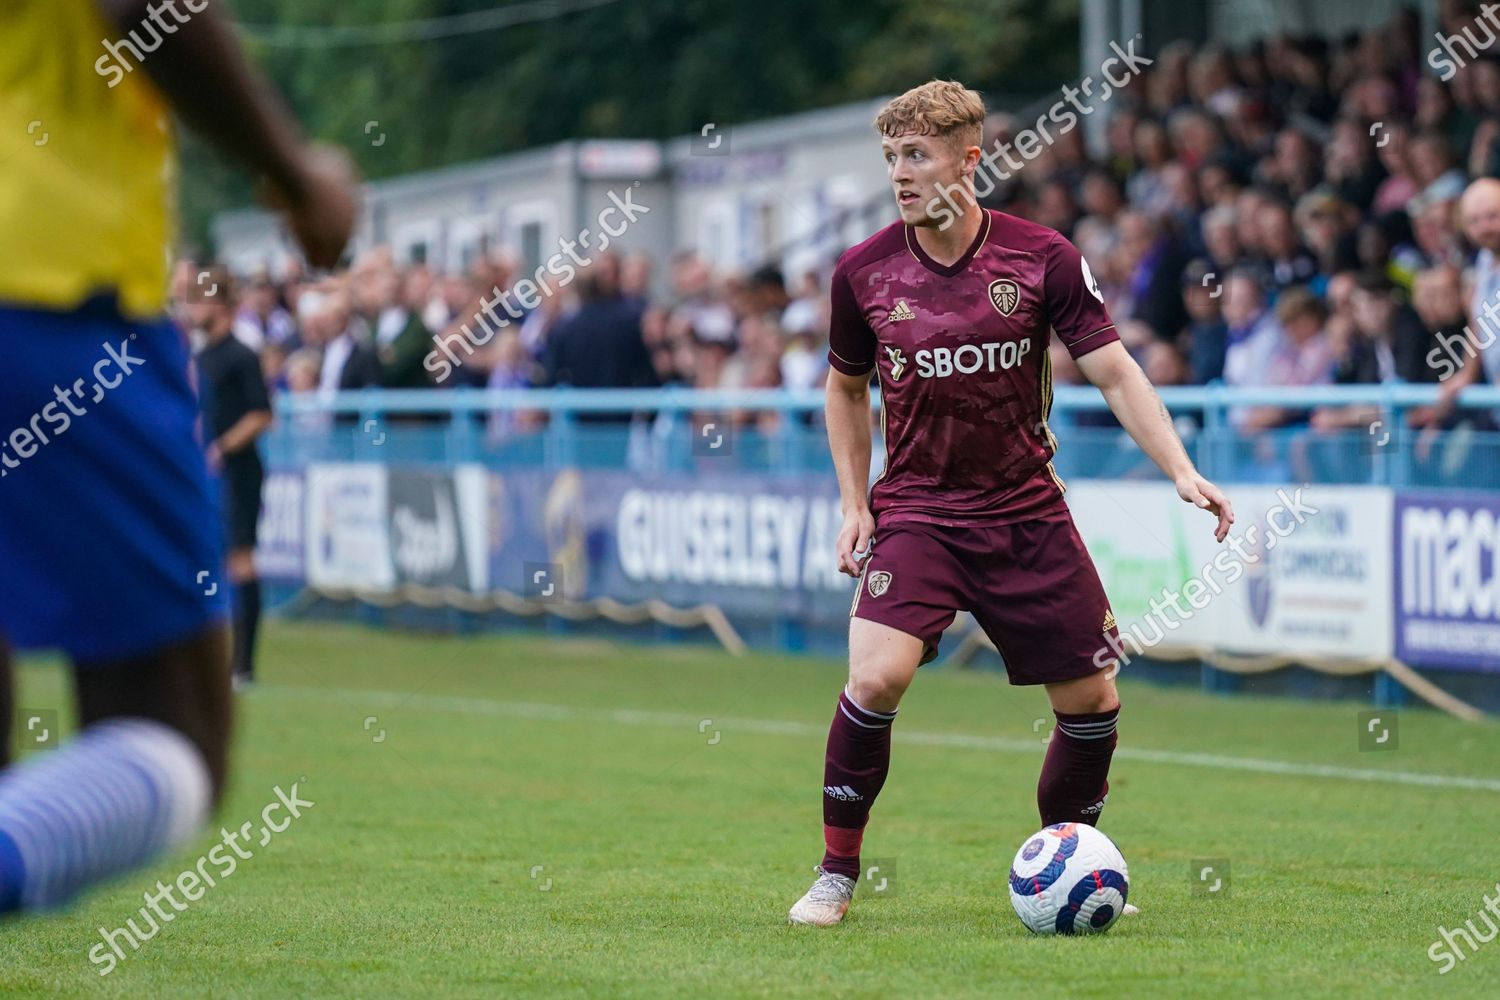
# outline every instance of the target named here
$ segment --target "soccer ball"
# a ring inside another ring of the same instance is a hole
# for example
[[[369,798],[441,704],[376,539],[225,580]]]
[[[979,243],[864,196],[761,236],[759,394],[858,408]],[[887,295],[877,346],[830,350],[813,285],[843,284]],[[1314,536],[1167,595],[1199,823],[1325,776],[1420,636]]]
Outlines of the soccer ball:
[[[1014,910],[1028,929],[1039,934],[1097,933],[1109,929],[1124,910],[1129,888],[1126,862],[1114,843],[1096,828],[1079,822],[1050,825],[1026,840],[1016,854],[1009,874],[1010,896]]]

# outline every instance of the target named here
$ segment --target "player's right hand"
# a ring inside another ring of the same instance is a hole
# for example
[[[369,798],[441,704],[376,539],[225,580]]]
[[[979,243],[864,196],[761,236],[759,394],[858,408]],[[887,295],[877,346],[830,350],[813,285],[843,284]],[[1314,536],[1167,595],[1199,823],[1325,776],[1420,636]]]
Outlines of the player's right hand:
[[[869,544],[875,528],[875,520],[868,508],[846,514],[837,541],[838,567],[840,572],[855,578],[860,576],[863,560],[868,557]]]
[[[333,146],[317,145],[307,151],[298,170],[297,191],[267,191],[265,199],[270,206],[285,213],[288,223],[312,267],[329,268],[337,264],[352,234],[359,212],[358,180],[352,162],[344,151]]]

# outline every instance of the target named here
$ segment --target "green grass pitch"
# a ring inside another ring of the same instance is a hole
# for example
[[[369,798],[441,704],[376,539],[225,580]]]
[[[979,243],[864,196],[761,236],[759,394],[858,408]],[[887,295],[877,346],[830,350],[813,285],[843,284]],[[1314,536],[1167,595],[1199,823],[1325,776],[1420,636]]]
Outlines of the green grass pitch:
[[[789,928],[784,917],[820,857],[822,743],[844,671],[836,661],[535,636],[431,637],[340,626],[272,623],[263,646],[264,685],[241,698],[234,784],[219,820],[231,828],[252,819],[292,781],[314,806],[102,978],[87,956],[103,928],[122,926],[157,880],[172,881],[219,837],[118,881],[62,914],[0,925],[0,996],[310,997],[1001,996],[1500,996],[1500,943],[1484,944],[1444,976],[1427,954],[1439,931],[1476,916],[1500,880],[1500,740],[1493,725],[1466,725],[1427,710],[1402,712],[1397,750],[1359,753],[1356,704],[1209,696],[1122,680],[1122,742],[1102,827],[1123,849],[1140,914],[1096,938],[1032,938],[1011,912],[1004,880],[1015,848],[1038,824],[1033,793],[1048,715],[1041,690],[1009,688],[995,673],[925,669],[908,695],[895,731],[892,773],[873,815],[864,854],[895,872],[884,894],[859,897],[841,928]],[[65,705],[63,672],[34,662],[20,670],[20,707]],[[1190,876],[1196,862],[1228,860],[1229,886],[1215,895]]]

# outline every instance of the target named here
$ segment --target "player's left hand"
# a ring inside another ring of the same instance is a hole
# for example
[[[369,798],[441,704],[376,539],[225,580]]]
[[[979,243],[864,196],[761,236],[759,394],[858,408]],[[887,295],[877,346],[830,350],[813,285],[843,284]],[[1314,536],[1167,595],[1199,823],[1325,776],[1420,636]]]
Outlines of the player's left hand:
[[[1215,531],[1215,541],[1223,542],[1235,520],[1232,504],[1219,488],[1195,472],[1178,480],[1175,485],[1181,499],[1209,511],[1217,516],[1218,521]]]

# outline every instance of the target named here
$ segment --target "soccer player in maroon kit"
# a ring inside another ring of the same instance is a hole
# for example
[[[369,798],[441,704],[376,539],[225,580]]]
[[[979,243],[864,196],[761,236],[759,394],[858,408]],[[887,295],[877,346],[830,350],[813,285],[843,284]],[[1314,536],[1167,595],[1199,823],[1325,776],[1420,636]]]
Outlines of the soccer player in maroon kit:
[[[1042,823],[1099,823],[1120,706],[1112,674],[1098,665],[1116,626],[1096,570],[1073,524],[1051,461],[1056,444],[1045,422],[1052,402],[1048,337],[1054,330],[1126,430],[1174,483],[1181,498],[1217,515],[1216,538],[1222,542],[1234,520],[1231,505],[1220,490],[1197,473],[1154,389],[1119,341],[1087,262],[1056,230],[979,207],[973,195],[985,110],[979,95],[954,82],[932,81],[893,100],[875,119],[901,219],[842,255],[833,277],[826,421],[845,514],[837,552],[841,572],[860,578],[851,610],[849,679],[833,717],[826,750],[823,799],[825,854],[814,885],[790,910],[791,923],[829,926],[843,920],[859,876],[862,833],[888,771],[891,729],[901,697],[959,610],[970,610],[1001,652],[1012,684],[1044,684],[1057,719],[1036,792]],[[880,380],[886,459],[884,471],[867,494],[871,446],[869,385],[872,373]]]

